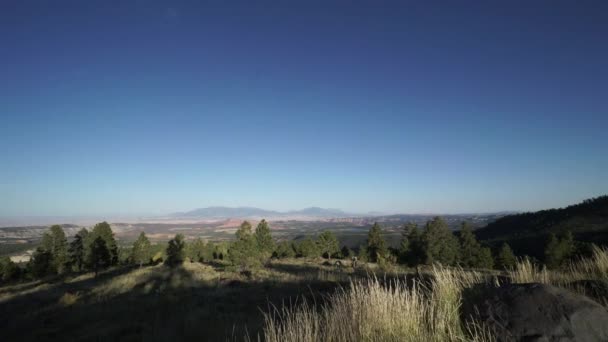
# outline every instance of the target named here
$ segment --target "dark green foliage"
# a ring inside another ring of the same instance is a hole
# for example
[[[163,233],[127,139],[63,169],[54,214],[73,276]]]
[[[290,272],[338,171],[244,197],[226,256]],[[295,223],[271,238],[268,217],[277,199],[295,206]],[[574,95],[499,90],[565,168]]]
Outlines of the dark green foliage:
[[[563,265],[569,260],[573,253],[575,249],[574,239],[573,238],[572,233],[568,231],[563,234],[558,238],[554,234],[550,234],[544,250],[545,257],[544,261],[548,268],[558,268]]]
[[[299,244],[299,249],[298,247],[299,252],[298,254],[303,257],[310,258],[314,258],[319,256],[320,254],[317,244],[310,237],[305,239]]]
[[[293,242],[289,241],[282,241],[277,244],[275,252],[273,254],[274,257],[279,258],[292,258],[296,256],[296,247],[295,247]]]
[[[411,253],[411,246],[409,234],[414,230],[417,230],[417,224],[413,222],[409,223],[405,224],[403,228],[401,241],[399,246],[398,257],[398,261],[403,264],[407,263]]]
[[[198,238],[193,241],[187,244],[186,249],[186,256],[193,262],[201,262],[205,261],[206,249],[205,242],[200,238]]]
[[[49,253],[51,257],[51,260],[48,268],[45,274],[50,273],[61,273],[65,272],[67,268],[66,266],[68,262],[67,241],[65,234],[62,227],[58,225],[52,225],[48,232],[44,233],[40,247],[45,251]]]
[[[38,247],[34,252],[28,264],[28,268],[30,273],[36,278],[40,278],[55,272],[53,268],[52,261],[52,254],[48,251],[41,247]]]
[[[184,260],[184,251],[185,245],[184,236],[181,234],[177,234],[174,238],[169,241],[166,252],[167,257],[165,261],[165,264],[171,267],[176,267],[182,264]]]
[[[104,240],[110,256],[110,265],[115,265],[118,261],[118,249],[117,244],[110,226],[107,222],[104,221],[95,225],[91,232],[89,233],[85,242],[85,246],[90,250],[91,250],[93,242],[99,237]]]
[[[454,265],[458,260],[459,245],[457,239],[449,229],[445,221],[439,217],[435,217],[434,219],[426,223],[424,231],[422,235],[422,245],[425,259],[425,263],[430,264],[437,262],[446,265]]]
[[[349,258],[353,256],[354,256],[354,252],[350,249],[349,250],[348,246],[344,245],[341,249],[341,254],[342,258]]]
[[[150,242],[146,236],[144,232],[141,232],[138,238],[134,243],[131,251],[131,255],[130,259],[141,267],[144,263],[148,263],[152,257],[151,252],[151,246]]]
[[[106,242],[101,236],[97,236],[93,241],[90,248],[89,258],[88,262],[97,276],[98,272],[103,269],[109,267],[112,263],[112,257],[110,252],[106,244]]]
[[[0,281],[7,282],[15,280],[19,278],[21,271],[19,267],[7,256],[5,256],[0,258]]]
[[[472,268],[493,268],[493,260],[490,248],[480,246],[480,245],[472,231],[471,226],[467,223],[463,221],[459,235],[460,245],[460,263],[463,267]]]
[[[88,232],[84,227],[75,236],[71,243],[70,241],[68,252],[69,263],[73,270],[78,272],[83,271],[85,263],[85,242]]]
[[[358,260],[362,262],[367,262],[369,259],[369,255],[366,244],[359,247],[358,256]]]
[[[502,269],[510,269],[514,267],[517,261],[517,260],[511,248],[507,243],[503,243],[498,253],[496,260],[496,264],[497,268]]]
[[[324,231],[318,236],[317,240],[318,252],[324,257],[331,259],[331,256],[339,251],[339,244],[337,239],[335,235],[330,231]]]
[[[538,248],[547,242],[550,234],[558,234],[566,230],[571,230],[576,241],[600,244],[608,244],[608,196],[603,196],[586,200],[579,204],[569,206],[565,208],[545,210],[532,213],[525,213],[506,216],[495,221],[482,228],[475,231],[477,238],[498,247],[506,241],[517,255],[528,255],[540,259],[545,257],[543,248]]]
[[[228,255],[231,263],[242,267],[246,269],[253,268],[260,266],[262,257],[258,245],[257,235],[253,235],[250,223],[245,220],[235,234],[237,239],[231,244]],[[265,234],[262,226],[260,234]],[[220,256],[217,253],[216,251],[216,256]],[[265,240],[261,237],[262,240]]]
[[[386,257],[388,251],[386,247],[386,244],[382,235],[382,231],[380,225],[376,222],[371,228],[368,234],[367,243],[367,252],[369,257],[369,261],[373,262],[377,262],[379,256]]]
[[[409,226],[409,231],[407,236],[408,246],[408,253],[402,256],[405,260],[402,259],[402,262],[404,262],[410,266],[414,267],[424,262],[425,259],[424,244],[422,240],[422,236],[416,224]]]
[[[272,254],[275,249],[275,243],[271,236],[270,229],[268,224],[265,220],[261,220],[257,226],[255,230],[255,239],[257,244],[257,248],[259,252],[262,259],[268,259]]]

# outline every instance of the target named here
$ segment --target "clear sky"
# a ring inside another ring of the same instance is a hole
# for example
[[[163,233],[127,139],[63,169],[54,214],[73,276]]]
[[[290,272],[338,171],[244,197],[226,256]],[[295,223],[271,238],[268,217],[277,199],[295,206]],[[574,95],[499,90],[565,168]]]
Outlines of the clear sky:
[[[565,205],[608,192],[608,1],[446,1],[433,6],[430,1],[158,1],[53,1],[5,0],[0,5],[0,216],[37,215],[158,214],[214,205],[245,205],[280,210],[297,209],[313,205],[357,212],[448,213],[539,209]]]

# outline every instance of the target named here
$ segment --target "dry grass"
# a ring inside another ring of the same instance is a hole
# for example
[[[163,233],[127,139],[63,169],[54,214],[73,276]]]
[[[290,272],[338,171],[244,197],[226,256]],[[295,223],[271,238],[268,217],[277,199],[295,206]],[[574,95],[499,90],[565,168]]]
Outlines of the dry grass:
[[[432,269],[432,282],[426,286],[417,281],[408,285],[405,280],[382,281],[373,276],[363,279],[352,281],[348,289],[342,289],[329,297],[327,303],[319,306],[305,302],[276,309],[265,316],[264,339],[270,342],[298,342],[331,341],[339,342],[358,341],[493,341],[491,335],[481,327],[472,323],[461,321],[459,314],[462,289],[481,282],[487,282],[487,278],[476,272],[466,272],[460,269],[449,269],[437,266]]]
[[[591,258],[582,258],[572,262],[564,268],[557,270],[548,270],[543,266],[536,265],[526,258],[519,260],[514,269],[508,271],[508,276],[513,283],[530,283],[534,282],[547,284],[551,284],[557,286],[566,286],[571,283],[577,281],[585,280],[608,281],[608,249],[604,248],[594,247]]]

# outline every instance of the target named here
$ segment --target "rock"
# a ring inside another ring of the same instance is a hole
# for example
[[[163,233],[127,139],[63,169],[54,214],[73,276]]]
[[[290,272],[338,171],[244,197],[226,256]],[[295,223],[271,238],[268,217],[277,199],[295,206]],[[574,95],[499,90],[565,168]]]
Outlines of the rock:
[[[562,342],[571,341],[608,341],[608,310],[587,297],[549,285],[539,284],[510,284],[495,288],[476,288],[468,290],[464,294],[462,313],[464,319],[474,319],[491,329],[498,341],[534,341],[541,342],[558,341]]]

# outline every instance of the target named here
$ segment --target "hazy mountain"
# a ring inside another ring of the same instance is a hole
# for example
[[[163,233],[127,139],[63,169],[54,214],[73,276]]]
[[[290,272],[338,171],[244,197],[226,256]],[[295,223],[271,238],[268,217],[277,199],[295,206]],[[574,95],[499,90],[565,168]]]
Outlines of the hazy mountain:
[[[261,217],[273,217],[283,215],[279,212],[252,207],[224,207],[219,206],[215,207],[210,207],[195,209],[190,211],[174,213],[169,216],[179,218],[192,218],[215,219],[238,218]]]
[[[336,209],[326,209],[318,207],[310,207],[300,210],[287,212],[286,215],[296,215],[316,217],[323,218],[333,218],[340,217],[353,216],[353,214],[348,214],[342,210]]]

